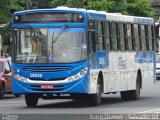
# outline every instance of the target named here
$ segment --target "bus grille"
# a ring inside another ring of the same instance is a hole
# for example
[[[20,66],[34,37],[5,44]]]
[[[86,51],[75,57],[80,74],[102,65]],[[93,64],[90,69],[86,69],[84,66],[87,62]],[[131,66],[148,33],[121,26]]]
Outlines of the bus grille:
[[[63,66],[64,67],[60,66],[62,67],[55,66],[51,66],[45,67],[47,66],[43,67],[45,66],[38,66],[34,67],[32,66],[28,66],[26,67],[22,67],[21,69],[26,71],[37,72],[51,72],[64,71],[71,70],[72,68],[73,67],[69,67]]]
[[[54,78],[47,80],[46,80],[42,78],[29,78],[30,80],[37,81],[62,81],[66,79],[67,78]]]

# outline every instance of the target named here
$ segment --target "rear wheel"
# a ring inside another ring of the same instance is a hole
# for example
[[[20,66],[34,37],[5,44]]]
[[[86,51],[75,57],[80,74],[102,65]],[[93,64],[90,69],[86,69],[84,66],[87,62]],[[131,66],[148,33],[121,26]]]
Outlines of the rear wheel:
[[[30,94],[26,94],[25,97],[25,101],[27,106],[30,107],[36,107],[38,102],[38,98],[40,98],[36,95]]]
[[[131,99],[133,100],[137,100],[140,96],[140,88],[141,90],[140,83],[140,79],[139,74],[137,77],[136,90],[134,90],[130,91]]]
[[[3,83],[0,87],[0,99],[3,99],[4,97],[5,87]]]
[[[101,104],[102,90],[102,85],[100,81],[100,80],[99,78],[97,84],[96,89],[96,93],[94,94],[89,95],[90,99],[90,104],[93,106],[97,106]]]
[[[121,96],[121,99],[124,100],[137,100],[139,98],[140,94],[140,88],[141,90],[140,85],[140,78],[138,73],[137,77],[136,88],[135,90],[125,91],[120,92]]]
[[[122,100],[127,101],[125,100],[130,100],[130,94],[129,96],[130,92],[129,94],[130,91],[122,91],[120,92],[121,98]]]

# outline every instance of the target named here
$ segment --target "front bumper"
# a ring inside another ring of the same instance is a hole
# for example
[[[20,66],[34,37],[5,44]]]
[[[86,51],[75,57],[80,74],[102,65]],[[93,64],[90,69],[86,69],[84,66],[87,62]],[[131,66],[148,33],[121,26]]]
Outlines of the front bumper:
[[[78,80],[66,83],[56,83],[51,85],[53,85],[53,89],[42,89],[41,87],[41,83],[28,83],[17,80],[13,77],[12,78],[12,92],[15,94],[26,94],[31,93],[48,94],[56,94],[61,93],[65,94],[76,93],[88,93],[88,81],[87,77],[84,77]],[[50,82],[49,84],[51,84]]]

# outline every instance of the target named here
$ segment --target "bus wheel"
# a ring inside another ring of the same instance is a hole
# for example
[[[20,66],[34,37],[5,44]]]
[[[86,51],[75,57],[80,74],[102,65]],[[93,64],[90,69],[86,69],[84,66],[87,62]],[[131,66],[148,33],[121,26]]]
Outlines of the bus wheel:
[[[79,94],[70,94],[70,95],[72,99],[72,100],[80,102],[83,102],[84,96],[85,95]]]
[[[27,106],[30,107],[36,107],[38,102],[38,96],[31,94],[26,94],[25,97],[25,101]]]
[[[131,98],[131,100],[137,100],[140,96],[140,88],[141,90],[140,85],[140,78],[138,74],[137,76],[136,89],[135,90],[131,90],[130,92]]]
[[[3,83],[0,87],[0,99],[3,99],[4,97],[5,87]]]
[[[98,80],[98,81],[96,89],[97,92],[95,94],[91,94],[90,97],[90,104],[93,106],[97,106],[101,104],[102,90],[102,85],[99,79]]]
[[[120,92],[121,96],[121,99],[124,100],[137,100],[139,98],[140,94],[140,81],[139,83],[140,79],[139,75],[137,75],[136,89],[134,90],[126,91],[122,91]]]
[[[121,99],[125,101],[130,99],[129,98],[128,94],[129,96],[128,92],[130,91],[122,91],[120,92],[121,98]]]

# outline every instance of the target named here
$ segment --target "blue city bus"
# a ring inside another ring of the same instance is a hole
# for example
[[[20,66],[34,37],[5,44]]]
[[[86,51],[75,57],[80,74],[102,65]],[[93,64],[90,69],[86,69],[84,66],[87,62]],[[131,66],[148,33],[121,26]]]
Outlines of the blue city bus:
[[[92,105],[100,105],[102,94],[114,93],[119,92],[122,100],[136,100],[139,98],[141,89],[144,87],[154,83],[155,77],[155,49],[154,26],[154,22],[152,18],[131,16],[114,13],[108,13],[101,11],[89,10],[74,8],[63,7],[59,7],[52,9],[43,9],[27,10],[14,13],[12,18],[13,42],[12,65],[13,69],[12,78],[12,88],[14,94],[24,94],[27,107],[36,107],[39,98],[47,99],[70,98],[74,100],[86,101]]]

